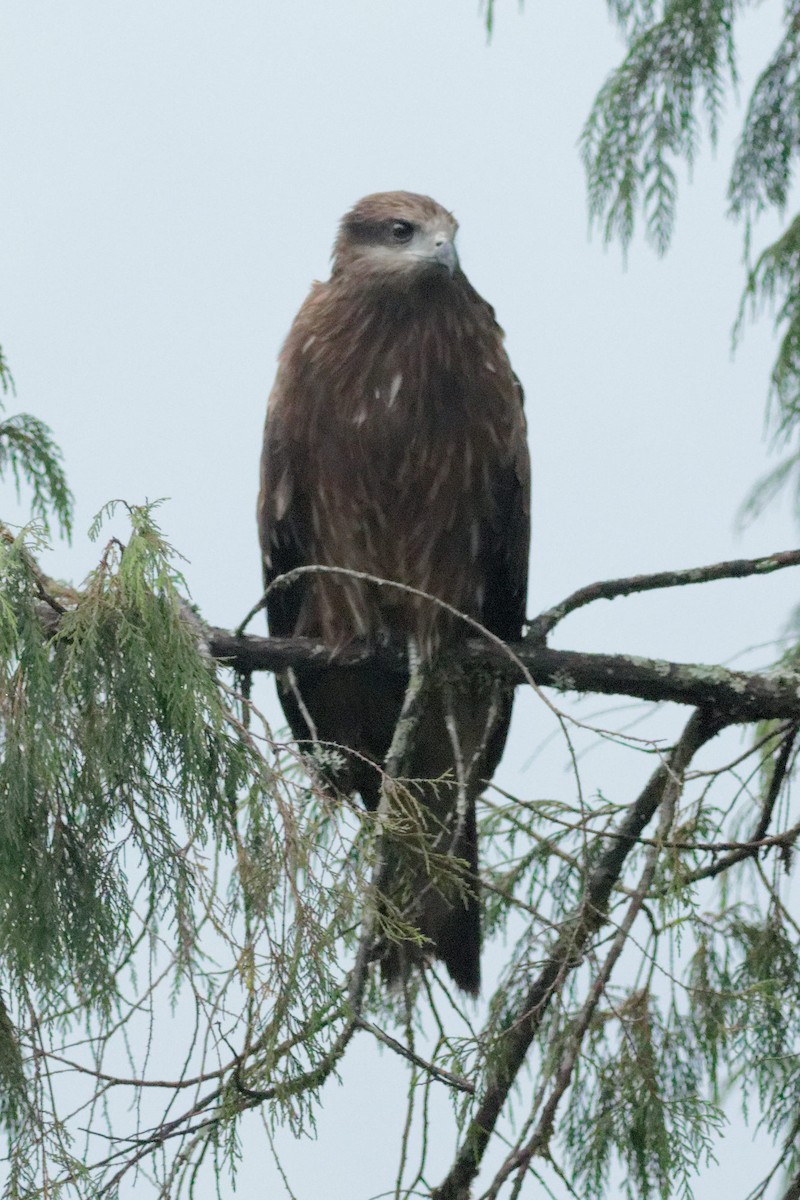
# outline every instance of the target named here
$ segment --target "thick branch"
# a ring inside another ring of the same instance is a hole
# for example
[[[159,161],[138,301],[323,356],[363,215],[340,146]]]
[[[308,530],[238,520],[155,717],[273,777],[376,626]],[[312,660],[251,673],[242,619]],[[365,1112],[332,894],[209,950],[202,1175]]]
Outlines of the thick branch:
[[[592,936],[605,923],[607,903],[632,848],[661,803],[667,788],[681,780],[695,753],[722,728],[724,722],[716,715],[698,710],[689,721],[680,740],[667,761],[654,772],[641,794],[628,811],[617,832],[619,836],[604,853],[590,876],[580,905],[552,946],[542,968],[522,1001],[506,1020],[499,1041],[494,1068],[489,1073],[480,1105],[468,1127],[452,1168],[443,1183],[433,1194],[434,1200],[466,1200],[500,1113],[541,1024],[546,1011],[565,976],[580,963]]]
[[[459,662],[483,666],[517,684],[523,681],[522,669],[513,661],[516,657],[538,685],[554,687],[562,691],[624,695],[655,702],[666,701],[697,707],[715,707],[732,723],[777,718],[800,718],[800,678],[792,672],[770,675],[729,670],[723,667],[671,662],[626,655],[597,654],[552,649],[538,642],[526,641],[508,646],[509,654],[478,638],[467,640],[459,651]],[[355,641],[336,651],[309,638],[285,639],[247,636],[237,637],[222,629],[211,628],[205,634],[210,654],[243,673],[261,670],[279,672],[291,667],[355,666],[377,660],[389,670],[407,672],[406,650],[399,646],[370,647]]]
[[[640,881],[632,896],[627,910],[618,928],[602,967],[593,982],[582,1009],[574,1023],[568,1043],[555,1077],[555,1084],[537,1122],[536,1128],[526,1144],[512,1151],[499,1171],[487,1195],[488,1200],[496,1200],[503,1183],[513,1171],[523,1174],[533,1158],[544,1151],[552,1136],[557,1109],[572,1080],[573,1074],[582,1049],[584,1039],[600,1000],[609,982],[613,971],[627,944],[629,936],[653,880],[661,847],[657,841],[651,845]],[[673,793],[673,804],[662,804],[661,832],[665,833],[672,822],[675,806]]]
[[[800,564],[800,550],[781,552],[757,559],[728,561],[694,569],[635,576],[588,585],[534,620],[525,641],[507,646],[488,631],[465,641],[458,649],[460,663],[484,665],[497,677],[570,691],[628,696],[654,702],[669,701],[694,707],[712,707],[725,715],[729,723],[769,719],[800,719],[800,676],[790,671],[772,675],[732,671],[716,666],[672,662],[627,655],[594,654],[552,649],[544,644],[545,635],[568,613],[599,599],[676,586],[764,574]],[[184,615],[196,628],[210,655],[245,675],[260,670],[280,672],[292,667],[354,666],[378,660],[389,670],[408,673],[406,646],[370,646],[356,640],[336,650],[308,638],[281,639],[239,635],[220,628],[206,626],[187,605]],[[403,584],[337,568],[307,566],[274,580],[272,587],[291,585],[299,574],[319,572],[336,573],[421,596],[428,595]],[[38,608],[43,625],[50,635],[56,632],[62,614],[45,594]],[[426,597],[457,617],[457,611],[434,596]],[[461,615],[468,629],[481,632],[479,622]],[[250,614],[264,605],[264,597]]]

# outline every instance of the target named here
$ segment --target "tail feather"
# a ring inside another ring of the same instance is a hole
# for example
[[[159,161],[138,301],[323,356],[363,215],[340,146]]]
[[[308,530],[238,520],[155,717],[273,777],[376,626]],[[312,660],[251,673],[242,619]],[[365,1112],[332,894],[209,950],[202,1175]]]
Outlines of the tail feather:
[[[414,813],[399,813],[384,835],[381,889],[385,896],[383,917],[421,937],[387,938],[375,949],[385,981],[396,985],[421,963],[439,958],[458,987],[474,996],[480,988],[480,905],[475,802],[486,780],[492,776],[502,753],[510,718],[514,690],[478,675],[466,673],[458,680],[433,685],[426,695],[424,716],[414,734],[412,754],[402,770],[413,783],[400,790],[412,796]],[[313,766],[318,779],[333,790],[359,792],[367,810],[376,811],[381,803],[381,770],[404,699],[407,680],[374,664],[354,667],[297,670],[295,689],[281,688],[281,700],[296,737],[336,747],[339,766]],[[313,718],[313,729],[300,708],[299,698]]]
[[[421,934],[421,941],[412,936],[402,940],[386,939],[379,948],[382,976],[390,986],[399,984],[415,966],[435,958],[441,960],[457,986],[470,994],[477,995],[480,987],[480,913],[475,796],[467,796],[467,808],[454,830],[457,813],[452,784],[417,786],[418,802],[414,807],[421,818],[416,837],[388,831],[384,836],[383,856],[385,885],[384,916],[396,917],[396,923]],[[450,809],[446,819],[437,821],[445,795]]]

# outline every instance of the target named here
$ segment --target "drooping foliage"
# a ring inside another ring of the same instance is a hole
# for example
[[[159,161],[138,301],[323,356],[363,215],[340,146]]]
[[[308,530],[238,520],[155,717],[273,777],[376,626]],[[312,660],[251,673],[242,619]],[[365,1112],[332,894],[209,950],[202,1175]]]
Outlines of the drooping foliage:
[[[151,1039],[141,1016],[154,1002],[190,1011],[194,1040],[210,1036],[196,1022],[204,1010],[235,1013],[221,1038],[236,1037],[248,1057],[248,1085],[269,1079],[277,1111],[295,1123],[307,1117],[314,1092],[313,1070],[336,1032],[333,944],[344,929],[358,929],[352,910],[369,854],[348,860],[352,832],[335,830],[289,759],[280,765],[266,726],[250,727],[249,708],[208,653],[175,555],[155,524],[155,506],[110,505],[95,521],[91,536],[99,539],[106,521],[125,513],[130,533],[107,539],[96,567],[78,590],[46,579],[35,560],[48,516],[69,527],[69,494],[48,429],[25,415],[6,423],[14,431],[24,430],[0,464],[11,469],[12,482],[26,482],[37,523],[17,531],[0,529],[0,1117],[8,1141],[3,1196],[97,1195],[104,1180],[114,1195],[114,1158],[96,1171],[87,1168],[99,1156],[87,1145],[74,1152],[76,1130],[60,1113],[75,1097],[55,1084],[48,1054],[62,1043],[91,1071],[118,1042],[138,1068],[137,1038]],[[234,1115],[243,1102],[227,1095],[232,1065],[219,1071],[218,1114]],[[335,843],[335,874],[324,867]],[[180,1054],[193,1055],[191,1035]],[[178,1056],[176,1078],[187,1069]]]
[[[746,0],[609,0],[609,7],[627,39],[627,53],[598,93],[583,132],[581,146],[587,177],[591,217],[599,223],[605,240],[618,239],[627,250],[639,218],[643,221],[646,237],[659,254],[667,251],[675,228],[679,165],[694,163],[704,131],[715,144],[723,115],[737,97],[736,38],[746,36],[745,11],[755,6]],[[753,492],[746,511],[755,515],[787,483],[800,490],[800,218],[793,219],[782,236],[753,256],[758,218],[769,211],[783,215],[793,200],[800,146],[800,4],[795,0],[784,0],[782,32],[776,49],[753,85],[732,163],[729,186],[729,214],[744,225],[747,275],[736,331],[738,336],[745,316],[766,306],[773,312],[780,345],[771,379],[769,416],[776,447],[786,455],[783,461]]]
[[[667,250],[674,227],[677,195],[676,163],[684,158],[691,166],[700,144],[701,114],[706,118],[712,140],[716,140],[727,84],[736,79],[732,33],[736,4],[730,0],[672,0],[656,20],[650,4],[646,9],[617,6],[617,16],[629,35],[628,55],[602,87],[582,134],[581,152],[588,171],[590,215],[601,220],[605,240],[619,239],[626,248],[633,234],[637,212],[642,211],[648,238],[660,254]]]
[[[23,481],[31,491],[31,513],[40,523],[46,532],[50,533],[50,521],[54,518],[61,532],[69,536],[72,524],[72,499],[62,466],[60,450],[53,440],[49,428],[42,422],[29,414],[19,414],[0,421],[0,477],[11,473],[19,496]],[[14,380],[0,346],[0,390],[4,396],[14,392]]]
[[[387,994],[363,951],[365,915],[383,923],[383,936],[413,939],[416,930],[373,894],[381,834],[390,833],[437,870],[400,780],[394,809],[371,818],[344,797],[334,802],[300,771],[295,751],[261,717],[245,683],[211,658],[176,555],[158,528],[156,505],[112,505],[95,523],[99,563],[79,588],[54,584],[36,562],[44,533],[71,530],[71,498],[50,430],[24,414],[0,423],[0,474],[30,500],[33,524],[0,536],[0,1124],[7,1139],[3,1200],[144,1195],[230,1194],[244,1112],[261,1111],[268,1144],[278,1127],[313,1135],[320,1094],[356,1035],[375,1038],[408,1069],[408,1111],[388,1194],[462,1200],[470,1191],[493,1099],[510,1114],[490,1197],[548,1194],[688,1198],[723,1120],[722,1098],[733,1093],[777,1143],[775,1180],[798,1172],[796,1127],[800,1110],[800,931],[792,912],[792,867],[800,820],[792,784],[797,732],[791,721],[761,723],[746,748],[733,737],[691,778],[670,763],[651,806],[660,823],[630,833],[630,817],[653,787],[607,796],[585,784],[582,754],[599,736],[637,766],[649,754],[657,780],[667,753],[661,734],[650,740],[584,725],[569,730],[564,753],[573,770],[556,799],[486,795],[480,833],[485,936],[503,955],[480,1025],[432,970],[414,974],[402,990]],[[630,43],[627,59],[601,92],[583,138],[593,206],[607,236],[629,241],[640,211],[656,249],[665,250],[675,221],[677,162],[697,154],[704,119],[713,138],[734,73],[735,2],[616,0],[609,5]],[[786,44],[754,93],[734,169],[731,208],[747,222],[787,201],[796,146],[794,6],[788,6]],[[797,410],[798,222],[753,264],[748,296],[775,301],[786,337],[774,378],[780,434],[791,444]],[[462,1183],[438,1194],[429,1160],[431,1092],[441,1086],[451,1092]],[[522,1029],[530,1078],[510,1065]],[[14,383],[0,353],[0,385],[8,396]],[[122,518],[126,531],[109,537],[108,523]],[[348,1097],[355,1111],[374,1097]]]

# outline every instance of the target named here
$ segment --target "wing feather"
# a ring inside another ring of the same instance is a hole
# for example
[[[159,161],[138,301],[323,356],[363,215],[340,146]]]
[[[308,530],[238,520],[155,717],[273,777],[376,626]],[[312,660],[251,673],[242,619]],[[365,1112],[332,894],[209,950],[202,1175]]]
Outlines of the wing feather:
[[[301,565],[307,565],[310,542],[308,497],[304,495],[294,468],[292,445],[283,398],[283,376],[280,372],[269,402],[262,449],[258,509],[258,524],[265,589],[280,576]],[[274,590],[266,600],[270,631],[274,636],[289,637],[294,634],[301,611],[305,584],[301,579],[296,584]]]
[[[494,478],[497,522],[486,559],[483,622],[493,633],[507,641],[519,641],[525,620],[526,611],[530,533],[530,466],[523,406],[523,390],[515,375],[514,384],[519,396],[518,418],[512,433],[508,465]]]

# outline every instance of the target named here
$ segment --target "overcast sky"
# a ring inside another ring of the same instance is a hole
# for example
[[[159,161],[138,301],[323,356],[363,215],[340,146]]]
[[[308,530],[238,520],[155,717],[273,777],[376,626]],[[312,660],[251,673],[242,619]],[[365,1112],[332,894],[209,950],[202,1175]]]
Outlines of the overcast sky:
[[[5,0],[0,18],[0,229],[0,338],[18,385],[13,405],[47,420],[62,448],[78,505],[73,547],[56,547],[46,566],[79,582],[97,556],[84,531],[106,500],[169,497],[160,519],[183,555],[193,596],[211,623],[235,625],[261,592],[254,512],[262,422],[279,346],[312,279],[326,277],[336,222],[366,192],[398,188],[427,192],[457,214],[462,265],[506,329],[511,359],[526,389],[534,478],[531,614],[595,579],[791,548],[798,536],[785,502],[739,536],[734,530],[735,511],[768,462],[763,437],[764,397],[775,346],[768,319],[753,327],[733,360],[729,335],[742,285],[741,231],[722,218],[737,106],[716,155],[702,154],[691,188],[683,190],[675,245],[663,262],[637,242],[625,271],[620,252],[588,237],[585,184],[575,144],[593,96],[622,50],[601,0],[576,4],[499,0],[491,45],[476,7],[456,0],[158,0]],[[796,598],[796,579],[788,574],[593,607],[563,625],[555,644],[712,662],[775,638]],[[299,1200],[363,1200],[392,1181],[405,1082],[394,1061],[360,1051],[328,1093],[318,1142],[295,1146],[283,1139],[288,1176]],[[563,786],[563,777],[525,764],[550,726],[540,703],[522,697],[500,780],[529,797]],[[760,1171],[739,1131],[699,1190],[705,1199],[743,1195]],[[240,1175],[241,1196],[281,1195],[262,1132],[253,1124]],[[779,4],[751,15],[741,38],[744,84],[774,45]],[[435,1152],[446,1164],[449,1133]]]

